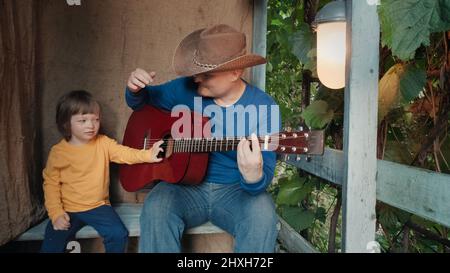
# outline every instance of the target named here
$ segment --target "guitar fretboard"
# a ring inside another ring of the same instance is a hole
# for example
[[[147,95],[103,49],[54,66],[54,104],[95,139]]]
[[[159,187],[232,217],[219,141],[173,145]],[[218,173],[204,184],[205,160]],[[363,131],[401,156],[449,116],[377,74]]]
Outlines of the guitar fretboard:
[[[204,138],[200,139],[174,139],[174,152],[212,152],[231,151],[236,150],[239,142],[241,138],[228,138],[222,139],[210,138],[212,139]]]

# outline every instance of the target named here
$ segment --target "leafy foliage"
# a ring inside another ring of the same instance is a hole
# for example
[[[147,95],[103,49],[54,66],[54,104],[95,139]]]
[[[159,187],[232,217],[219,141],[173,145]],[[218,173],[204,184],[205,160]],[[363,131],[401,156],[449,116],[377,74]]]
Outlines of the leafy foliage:
[[[445,64],[447,60],[448,46],[443,37],[443,32],[450,31],[450,0],[382,0],[378,10],[381,27],[379,101],[379,142],[380,158],[410,165],[427,140],[439,114],[445,111],[445,102],[449,97],[445,74]],[[309,24],[304,21],[307,7],[317,1],[279,0],[269,0],[268,17],[268,38],[267,91],[279,103],[284,124],[294,128],[303,123],[314,129],[326,128],[327,144],[332,147],[342,147],[342,139],[344,96],[342,90],[329,90],[314,79],[311,84],[311,104],[302,111],[301,106],[303,76],[307,73],[316,79],[316,61],[315,34]],[[326,181],[302,172],[281,162],[277,167],[276,175],[277,181],[271,188],[279,214],[295,229],[307,238],[321,251],[328,251],[332,210],[336,207],[338,191]],[[377,203],[377,228],[376,238],[385,252],[411,251],[416,252],[442,252],[446,250],[442,244],[425,236],[409,226],[418,225],[440,237],[450,239],[447,228],[383,203]],[[450,134],[446,133],[439,137],[421,167],[450,173]],[[336,248],[339,252],[341,218],[337,217]],[[331,1],[319,0],[318,9]],[[447,128],[450,127],[450,114],[447,110]]]
[[[312,71],[313,76],[317,77],[316,65],[316,61],[315,36],[311,30],[310,26],[305,23],[300,23],[298,27],[298,31],[293,33],[289,38],[289,42],[292,46],[292,52],[303,66],[303,70],[304,69]]]
[[[404,68],[403,64],[396,64],[391,67],[381,79],[379,83],[379,100],[378,117],[378,121],[381,122],[390,110],[397,106],[400,100],[400,78],[403,76],[405,68]]]
[[[314,129],[323,129],[326,124],[330,123],[334,115],[334,111],[328,107],[328,103],[323,100],[317,100],[312,103],[305,109],[301,115],[304,119],[308,127]]]
[[[382,33],[382,46],[386,45],[390,47],[394,55],[405,61],[414,58],[415,52],[421,45],[426,46],[430,46],[430,33],[444,31],[450,29],[450,2],[446,0],[383,0],[379,8]]]
[[[424,70],[416,67],[410,64],[406,69],[405,73],[402,76],[400,80],[400,91],[402,95],[404,101],[407,102],[411,101],[417,97],[423,90],[426,83],[426,74]]]

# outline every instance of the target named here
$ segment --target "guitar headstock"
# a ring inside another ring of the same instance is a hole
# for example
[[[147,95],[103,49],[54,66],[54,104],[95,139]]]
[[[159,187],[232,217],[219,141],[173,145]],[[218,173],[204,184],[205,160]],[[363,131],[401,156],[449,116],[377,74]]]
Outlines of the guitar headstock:
[[[321,155],[324,153],[324,130],[311,130],[309,131],[287,132],[281,132],[277,134],[278,140],[278,147],[273,150],[277,153],[290,154],[298,154]]]

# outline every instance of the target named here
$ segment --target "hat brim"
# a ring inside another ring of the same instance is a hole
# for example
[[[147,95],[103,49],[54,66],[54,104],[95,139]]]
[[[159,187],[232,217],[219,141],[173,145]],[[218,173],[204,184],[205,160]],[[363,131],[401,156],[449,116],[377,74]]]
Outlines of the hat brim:
[[[199,66],[194,63],[194,53],[197,48],[200,37],[200,33],[206,28],[202,28],[193,32],[185,37],[176,48],[172,63],[175,73],[181,76],[190,76],[207,72],[216,72],[227,71],[246,68],[266,63],[266,59],[260,55],[252,54],[246,54],[233,59],[213,67]]]

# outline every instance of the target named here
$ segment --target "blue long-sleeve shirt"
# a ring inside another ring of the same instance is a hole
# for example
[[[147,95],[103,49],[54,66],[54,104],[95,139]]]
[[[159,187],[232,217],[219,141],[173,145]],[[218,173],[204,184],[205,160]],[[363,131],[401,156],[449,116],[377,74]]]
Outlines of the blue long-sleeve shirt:
[[[258,136],[280,132],[281,119],[278,106],[270,96],[258,88],[246,83],[246,89],[238,101],[230,107],[217,106],[213,99],[199,96],[197,92],[197,86],[192,77],[182,77],[157,86],[148,86],[137,93],[133,93],[127,89],[125,95],[128,106],[135,110],[147,104],[170,111],[175,107],[181,105],[210,118],[211,132],[212,137],[232,137],[249,136],[255,132]],[[253,183],[247,183],[238,169],[236,151],[229,151],[225,152],[210,152],[207,171],[204,181],[209,182],[226,184],[239,183],[243,189],[251,194],[257,194],[265,190],[272,180],[276,163],[276,153],[268,151],[263,151],[263,175],[260,181]]]

